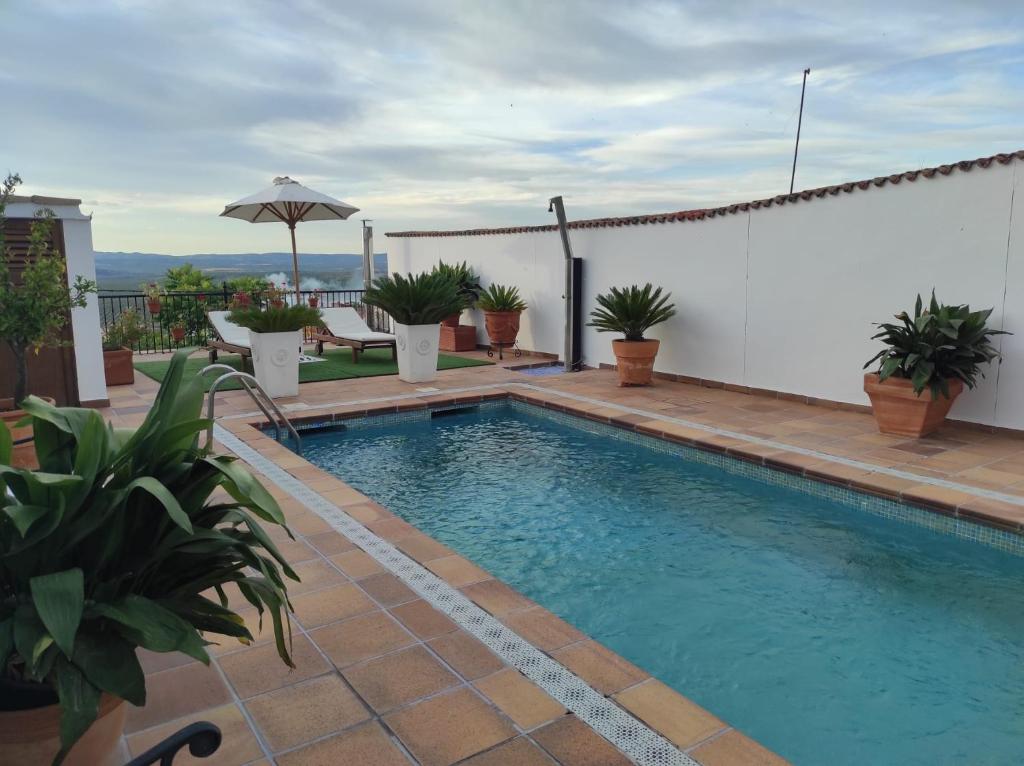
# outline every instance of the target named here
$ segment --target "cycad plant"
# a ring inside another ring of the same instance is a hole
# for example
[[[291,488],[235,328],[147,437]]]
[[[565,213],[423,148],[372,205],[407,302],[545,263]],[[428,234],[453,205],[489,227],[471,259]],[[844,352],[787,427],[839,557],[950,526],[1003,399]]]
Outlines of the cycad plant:
[[[403,276],[397,273],[391,276],[383,276],[374,280],[363,296],[363,303],[379,308],[390,315],[397,323],[410,326],[436,324],[446,317],[459,312],[464,308],[464,298],[460,295],[454,282],[445,275],[435,272]]]
[[[39,471],[10,468],[11,437],[0,424],[0,678],[43,684],[52,689],[61,708],[59,763],[96,718],[102,692],[141,706],[146,702],[145,679],[135,652],[139,646],[155,652],[182,652],[208,664],[205,636],[218,634],[247,642],[253,640],[241,617],[229,608],[224,588],[233,582],[248,602],[271,618],[279,656],[291,667],[286,577],[298,580],[260,523],[284,525],[282,511],[264,487],[233,457],[213,454],[198,439],[210,422],[202,418],[203,379],[184,375],[187,353],[176,353],[149,415],[138,429],[114,429],[94,409],[56,408],[32,396],[23,403],[33,422]]]
[[[654,288],[650,282],[642,288],[636,285],[624,288],[611,288],[608,293],[596,296],[599,307],[591,312],[591,320],[587,325],[595,328],[600,332],[613,332],[622,333],[626,341],[643,341],[645,332],[651,327],[666,321],[676,314],[674,304],[668,303],[671,293],[662,294],[662,287]]]
[[[910,381],[917,396],[929,387],[935,399],[941,394],[948,399],[950,394],[948,382],[957,378],[969,388],[975,387],[981,364],[1000,358],[999,352],[991,343],[991,336],[1011,333],[989,328],[986,322],[994,309],[972,311],[968,305],[945,305],[938,301],[933,290],[929,305],[925,309],[921,295],[917,296],[913,317],[904,311],[894,316],[899,323],[878,323],[880,331],[871,338],[882,341],[887,346],[864,364],[865,369],[878,362],[879,382],[892,377],[904,378]]]
[[[308,326],[319,326],[322,322],[319,310],[306,305],[282,306],[278,307],[251,304],[247,305],[236,305],[227,317],[229,321],[257,333],[272,333],[296,331]]]
[[[522,300],[516,287],[497,284],[492,284],[491,286],[483,290],[477,303],[481,310],[489,312],[521,312],[526,310],[527,304]]]
[[[459,295],[463,300],[463,308],[469,309],[475,306],[482,290],[478,277],[468,265],[466,261],[455,264],[448,264],[440,260],[433,270],[433,273],[441,275],[447,278],[455,284]]]

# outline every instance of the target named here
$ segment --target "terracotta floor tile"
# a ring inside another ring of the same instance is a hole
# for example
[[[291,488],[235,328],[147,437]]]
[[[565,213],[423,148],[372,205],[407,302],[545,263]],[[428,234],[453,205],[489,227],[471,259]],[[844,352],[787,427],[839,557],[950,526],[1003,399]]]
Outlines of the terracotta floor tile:
[[[726,725],[707,711],[682,696],[661,682],[653,679],[615,695],[615,700],[632,713],[678,746],[685,749],[723,729]]]
[[[525,730],[532,729],[566,713],[566,709],[535,684],[515,669],[509,668],[490,676],[475,681],[473,685],[518,725]]]
[[[385,722],[423,766],[448,766],[515,736],[517,732],[510,722],[470,690],[463,688],[453,692],[433,697],[385,717]]]
[[[329,666],[305,636],[296,633],[293,637],[292,659],[296,667],[292,670],[279,658],[275,643],[269,643],[219,657],[218,661],[239,696],[243,699],[299,682],[328,671]]]
[[[555,766],[556,762],[535,744],[525,736],[521,736],[462,762],[461,766]]]
[[[222,742],[215,755],[208,759],[202,759],[191,756],[187,748],[180,751],[174,762],[176,766],[202,766],[215,760],[218,766],[240,766],[262,757],[263,751],[238,706],[232,702],[219,707],[198,712],[127,737],[128,747],[132,757],[136,757],[187,725],[200,721],[206,721],[214,724],[221,730]]]
[[[461,592],[491,614],[496,616],[500,616],[511,611],[537,606],[535,603],[501,581],[493,579],[489,579],[460,588]]]
[[[736,730],[731,730],[694,749],[689,754],[703,766],[786,766],[789,762],[768,750]]]
[[[551,651],[583,639],[585,635],[572,626],[541,607],[537,607],[507,614],[501,618],[503,622],[532,644],[545,651]]]
[[[183,665],[146,676],[147,694],[147,704],[141,708],[128,706],[125,731],[129,733],[135,732],[200,711],[219,706],[231,701],[230,691],[215,667],[196,662]]]
[[[274,640],[273,621],[269,613],[265,611],[261,622],[259,612],[253,607],[248,607],[235,610],[237,614],[243,619],[253,638],[250,646],[256,646]],[[246,644],[234,637],[228,636],[208,634],[205,639],[216,643],[206,647],[211,656],[216,656],[246,648]]]
[[[144,673],[149,674],[199,661],[180,652],[166,652],[158,653],[141,648],[136,652]]]
[[[563,766],[628,766],[631,762],[619,751],[574,715],[567,715],[531,733],[531,738],[547,751]]]
[[[418,599],[417,594],[395,576],[389,573],[383,573],[360,580],[359,585],[363,590],[384,607],[391,607]]]
[[[350,540],[343,535],[334,531],[330,531],[307,537],[306,541],[317,551],[326,556],[330,556],[352,550],[356,547]]]
[[[453,551],[430,537],[422,533],[415,533],[408,536],[397,539],[394,544],[401,550],[415,560],[422,563],[430,560],[452,555]]]
[[[304,627],[313,628],[377,609],[377,607],[355,583],[345,583],[309,593],[296,596],[291,599],[295,615]]]
[[[346,505],[343,510],[351,517],[362,524],[366,524],[379,519],[383,516],[381,507],[375,503],[361,503],[353,505]]]
[[[401,519],[395,518],[388,518],[367,523],[366,526],[379,536],[387,540],[396,540],[400,538],[408,536],[419,531],[415,527]]]
[[[355,617],[348,620],[311,631],[310,636],[338,668],[342,668],[370,658],[385,654],[412,644],[415,640],[396,621],[383,611],[377,611]]]
[[[297,564],[293,567],[301,582],[287,581],[289,595],[294,596],[330,585],[346,582],[346,577],[339,572],[327,562],[322,559],[315,559]]]
[[[317,553],[311,546],[300,540],[293,540],[289,539],[275,544],[282,555],[293,567],[297,564],[318,557]]]
[[[395,617],[415,635],[422,640],[427,640],[457,630],[458,626],[444,614],[421,599],[394,607],[389,611]]]
[[[609,695],[636,684],[650,676],[645,672],[593,640],[586,640],[553,652],[552,656],[602,694]]]
[[[361,697],[380,714],[459,684],[459,679],[421,646],[413,647],[348,668],[343,671],[344,676]]]
[[[273,752],[289,749],[352,726],[370,718],[371,714],[357,696],[338,675],[330,673],[250,699],[244,704]]]
[[[276,757],[278,766],[410,766],[409,761],[380,725],[373,721],[335,736]]]
[[[354,580],[358,580],[387,571],[364,551],[357,549],[329,557],[331,561],[335,564],[348,576]]]
[[[504,662],[485,645],[470,634],[460,630],[429,641],[428,645],[462,676],[468,680],[473,680],[495,672],[505,667]]]
[[[437,575],[454,587],[458,588],[476,582],[491,579],[491,575],[484,570],[457,554],[428,561],[426,566]]]

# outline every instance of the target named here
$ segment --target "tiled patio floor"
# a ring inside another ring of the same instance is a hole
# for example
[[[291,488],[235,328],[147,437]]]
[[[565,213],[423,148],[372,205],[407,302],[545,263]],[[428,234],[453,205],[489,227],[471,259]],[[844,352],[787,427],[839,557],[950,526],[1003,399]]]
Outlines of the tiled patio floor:
[[[427,602],[283,489],[267,481],[297,539],[274,533],[303,581],[292,586],[296,669],[289,672],[280,662],[265,630],[251,648],[229,643],[216,648],[210,668],[183,657],[145,655],[150,704],[130,712],[126,734],[133,755],[192,720],[211,720],[223,729],[226,741],[212,762],[219,764],[399,764],[495,766],[562,763],[567,766],[629,763],[621,753],[542,690]],[[917,442],[878,434],[869,415],[672,382],[645,389],[618,389],[613,371],[589,371],[566,376],[528,377],[497,366],[441,372],[429,393],[391,377],[304,384],[297,399],[288,403],[291,415],[353,414],[381,408],[424,406],[431,401],[524,391],[511,383],[530,383],[529,399],[615,423],[881,493],[898,494],[946,513],[964,513],[1004,527],[1018,528],[1024,512],[1024,458],[1024,439],[953,425],[934,438]],[[248,427],[253,404],[239,391],[217,397],[222,424],[345,512],[419,562],[702,764],[776,764],[782,760],[367,498]],[[112,407],[103,413],[124,426],[140,423],[158,385],[139,375],[135,386],[109,389]],[[724,429],[768,442],[752,442],[709,433],[678,421]],[[828,456],[856,459],[857,467],[829,461]],[[237,604],[248,620],[255,614],[239,597]],[[898,477],[886,472],[894,468],[921,479]],[[959,489],[927,482],[954,481]]]

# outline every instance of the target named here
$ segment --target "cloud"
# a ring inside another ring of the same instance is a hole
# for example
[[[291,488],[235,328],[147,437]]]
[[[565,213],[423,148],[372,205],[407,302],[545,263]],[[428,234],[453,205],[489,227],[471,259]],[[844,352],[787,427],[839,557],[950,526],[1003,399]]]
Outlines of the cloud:
[[[284,174],[359,206],[378,231],[549,222],[545,199],[560,192],[575,218],[703,207],[776,194],[787,189],[802,68],[811,66],[797,186],[810,187],[1020,148],[1019,126],[1024,118],[1024,21],[1020,6],[964,0],[818,4],[650,0],[452,0],[430,4],[401,0],[341,4],[328,0],[224,2],[68,2],[0,3],[10,64],[2,74],[7,112],[3,163],[21,172],[29,192],[82,196],[93,215],[97,249],[183,252],[281,250],[288,235],[280,227],[247,226],[216,217],[225,203],[269,185],[271,177]],[[357,222],[303,225],[299,245],[315,251],[358,252],[362,246]]]

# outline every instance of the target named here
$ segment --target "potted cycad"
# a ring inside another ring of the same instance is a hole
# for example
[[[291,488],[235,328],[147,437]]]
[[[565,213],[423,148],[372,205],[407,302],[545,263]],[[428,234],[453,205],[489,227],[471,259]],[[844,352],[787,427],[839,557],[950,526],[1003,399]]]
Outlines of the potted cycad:
[[[459,295],[463,300],[463,305],[459,311],[442,320],[442,326],[456,327],[460,325],[462,310],[473,308],[476,304],[482,288],[476,275],[465,261],[457,264],[448,264],[440,260],[432,272],[446,277],[455,284]]]
[[[464,302],[454,283],[444,275],[426,272],[418,274],[384,276],[375,280],[363,296],[363,303],[378,308],[391,315],[395,323],[396,351],[400,380],[412,383],[431,381],[436,377],[441,320],[462,309]]]
[[[146,330],[136,310],[128,308],[123,311],[106,330],[103,339],[103,354],[105,378],[107,386],[128,385],[134,383],[133,346],[138,343]]]
[[[485,326],[489,341],[493,345],[512,345],[516,340],[520,326],[521,313],[526,310],[527,304],[521,298],[516,287],[497,284],[493,284],[481,292],[477,305],[484,312]]]
[[[864,364],[865,369],[878,363],[878,372],[864,374],[864,390],[868,394],[880,432],[911,437],[922,437],[938,429],[945,419],[953,403],[964,387],[973,388],[981,371],[980,365],[989,363],[1001,356],[991,342],[991,336],[1010,333],[989,328],[986,323],[993,310],[972,311],[968,305],[947,305],[939,303],[933,291],[929,305],[925,309],[921,296],[917,297],[913,317],[904,311],[896,315],[897,323],[879,323],[880,331],[871,338],[882,341],[887,346]]]
[[[235,307],[227,317],[230,322],[248,329],[255,377],[272,398],[298,395],[299,377],[299,356],[301,352],[304,327],[321,325],[320,311],[303,304],[287,306],[280,295],[272,293],[263,303],[254,303],[247,306]]]
[[[207,643],[225,637],[247,643],[253,639],[240,616],[227,606],[225,587],[232,585],[272,621],[279,657],[291,667],[289,608],[285,578],[297,579],[261,524],[284,525],[283,513],[266,489],[233,457],[213,454],[198,441],[209,423],[201,417],[203,379],[184,376],[187,353],[176,353],[149,415],[138,429],[113,429],[95,410],[55,407],[31,396],[24,404],[36,430],[40,472],[9,467],[11,444],[8,430],[0,428],[0,764],[56,764],[90,766],[108,763],[120,738],[128,702],[138,706],[146,703],[146,681],[136,653],[140,647],[155,652],[181,652],[208,664]]]
[[[599,307],[591,312],[591,320],[587,325],[596,328],[598,332],[620,332],[624,337],[611,343],[615,355],[620,386],[641,385],[651,385],[654,362],[660,346],[660,340],[644,338],[644,333],[651,327],[666,321],[676,314],[674,305],[669,303],[670,293],[662,294],[662,287],[655,288],[649,282],[642,288],[636,285],[623,288],[611,288],[609,293],[596,296]]]

